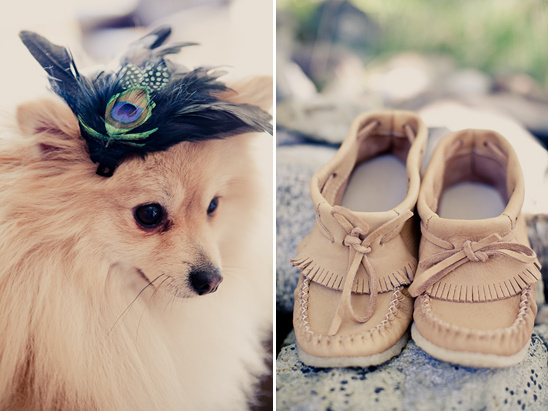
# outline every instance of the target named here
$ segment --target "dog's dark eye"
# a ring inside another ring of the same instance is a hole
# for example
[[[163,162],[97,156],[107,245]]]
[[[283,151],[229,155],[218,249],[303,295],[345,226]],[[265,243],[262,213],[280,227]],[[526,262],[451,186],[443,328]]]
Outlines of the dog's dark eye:
[[[163,222],[165,214],[165,210],[161,205],[156,203],[153,203],[140,206],[135,209],[134,216],[135,220],[144,228],[154,228],[159,226]]]
[[[217,208],[218,207],[219,197],[214,197],[211,201],[208,207],[207,212],[208,216],[211,216]]]

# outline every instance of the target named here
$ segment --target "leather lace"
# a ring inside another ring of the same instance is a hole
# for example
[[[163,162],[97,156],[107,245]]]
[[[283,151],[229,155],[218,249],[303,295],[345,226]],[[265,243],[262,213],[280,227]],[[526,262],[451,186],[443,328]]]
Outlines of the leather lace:
[[[537,257],[535,252],[530,248],[522,244],[501,241],[504,238],[497,234],[492,234],[478,241],[466,240],[461,248],[457,248],[451,243],[437,237],[428,231],[421,222],[422,237],[446,250],[435,254],[419,262],[419,268],[427,269],[418,278],[416,277],[409,289],[410,294],[415,297],[421,294],[448,274],[464,264],[471,262],[484,262],[494,255],[498,255],[513,259],[521,262],[527,264],[535,262]]]
[[[336,335],[341,325],[346,311],[355,322],[366,323],[374,314],[377,302],[377,281],[374,268],[368,257],[372,250],[372,243],[381,236],[380,244],[385,243],[398,236],[401,226],[414,214],[408,209],[369,233],[369,226],[345,207],[339,206],[334,206],[331,213],[334,217],[340,214],[352,227],[347,234],[342,242],[348,249],[348,258],[349,264],[336,314],[326,335]],[[351,290],[359,269],[362,264],[368,276],[370,298],[364,315],[358,315],[354,310],[351,303]]]

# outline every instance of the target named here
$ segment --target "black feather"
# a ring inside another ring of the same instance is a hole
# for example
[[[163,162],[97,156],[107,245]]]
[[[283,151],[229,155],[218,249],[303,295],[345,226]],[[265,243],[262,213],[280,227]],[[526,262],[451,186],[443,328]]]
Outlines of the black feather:
[[[147,48],[153,49],[158,47],[162,45],[168,38],[171,34],[171,27],[167,26],[161,26],[153,31],[143,38],[143,39],[150,38],[154,38],[154,40],[151,45]]]
[[[163,58],[167,55],[179,52],[181,48],[195,43],[182,43],[164,45],[171,32],[171,28],[163,26],[131,44],[121,61],[121,66],[118,71],[101,72],[92,79],[80,75],[69,52],[66,48],[52,44],[42,36],[28,31],[21,32],[20,37],[31,53],[48,73],[52,90],[63,98],[78,118],[82,137],[86,140],[91,160],[99,165],[97,173],[104,176],[110,176],[122,160],[129,155],[144,155],[149,152],[164,150],[182,141],[201,141],[228,137],[245,132],[267,132],[272,134],[271,116],[256,106],[226,102],[218,98],[218,94],[230,90],[218,79],[224,73],[203,67],[191,70]],[[119,101],[116,96],[126,96],[128,92],[139,94],[138,101],[126,102],[122,97]],[[128,112],[144,116],[133,127],[131,119],[124,117]],[[112,109],[109,116],[122,116],[115,121],[108,119],[106,109],[121,106],[119,113]]]
[[[58,89],[67,92],[77,93],[79,88],[77,78],[77,71],[72,72],[75,67],[73,60],[67,49],[53,44],[43,37],[35,33],[28,31],[21,31],[20,36],[21,40],[29,50],[33,56],[48,73],[52,87],[54,91]]]

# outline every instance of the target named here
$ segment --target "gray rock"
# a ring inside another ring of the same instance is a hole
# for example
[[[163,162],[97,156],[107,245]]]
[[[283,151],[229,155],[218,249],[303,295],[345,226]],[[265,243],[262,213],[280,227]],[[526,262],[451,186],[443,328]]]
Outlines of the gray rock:
[[[489,75],[477,69],[467,68],[469,69],[464,69],[458,70],[451,74],[445,79],[445,83],[448,94],[457,97],[478,96],[489,94],[493,85],[493,80]]]
[[[399,356],[380,366],[365,368],[341,368],[321,369],[305,366],[298,360],[294,342],[283,348],[277,359],[277,395],[277,410],[373,410],[377,411],[390,410],[423,411],[456,410],[548,410],[548,324],[535,327],[528,355],[523,362],[513,367],[498,369],[477,369],[457,366],[436,360],[427,354],[410,341]]]
[[[315,222],[315,210],[309,195],[309,186],[311,178],[318,168],[330,159],[337,150],[331,147],[298,145],[299,146],[278,147],[277,152],[276,172],[277,176],[276,215],[277,225],[276,248],[276,294],[277,310],[289,313],[293,311],[293,292],[298,280],[298,272],[290,263],[289,259],[296,256],[296,247],[304,237],[312,228]]]
[[[323,96],[319,96],[313,100],[300,101],[298,100],[288,100],[278,104],[276,108],[276,116],[277,126],[306,136],[311,139],[321,142],[335,144],[340,144],[347,135],[351,122],[361,113],[375,107],[370,104],[364,103],[357,103],[339,98],[332,98]]]
[[[537,323],[548,324],[548,306],[542,307],[540,305],[545,303],[544,295],[548,295],[548,214],[536,214],[527,217],[527,225],[528,235],[532,248],[537,254],[539,261],[542,266],[541,272],[543,277],[543,284],[537,283],[537,302],[539,305],[539,312],[536,319]],[[539,293],[542,301],[539,303]]]
[[[277,70],[276,87],[278,100],[289,99],[302,100],[313,99],[317,94],[315,86],[309,78],[305,75],[300,67],[296,63],[289,61],[283,63],[277,58]]]

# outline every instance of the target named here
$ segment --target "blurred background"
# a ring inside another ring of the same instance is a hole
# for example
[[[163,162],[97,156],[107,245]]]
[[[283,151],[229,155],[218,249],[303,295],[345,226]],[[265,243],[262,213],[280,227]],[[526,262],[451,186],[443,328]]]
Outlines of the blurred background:
[[[436,100],[453,98],[470,105],[490,106],[518,119],[535,135],[545,141],[548,137],[548,47],[544,44],[548,34],[548,4],[543,0],[486,0],[482,1],[382,0],[277,0],[277,63],[278,125],[309,133],[304,124],[297,124],[296,114],[304,102],[321,101],[341,108],[349,106],[356,108],[353,114],[364,108],[394,107],[417,110]],[[337,117],[345,124],[354,116],[349,114],[343,117],[330,113],[325,118]],[[310,134],[317,134],[329,141],[336,137],[321,135],[321,131],[313,130]]]

